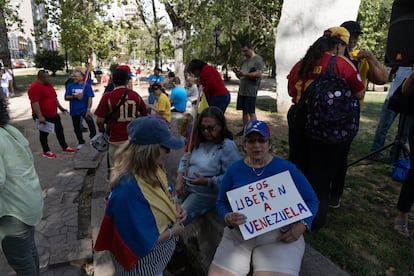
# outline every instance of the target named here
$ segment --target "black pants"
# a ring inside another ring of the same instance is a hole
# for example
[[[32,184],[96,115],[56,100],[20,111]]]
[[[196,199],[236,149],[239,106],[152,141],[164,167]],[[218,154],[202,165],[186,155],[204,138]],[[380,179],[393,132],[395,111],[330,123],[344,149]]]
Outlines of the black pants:
[[[410,169],[406,179],[403,183],[401,188],[399,197],[397,205],[398,210],[404,213],[408,213],[410,210],[414,202],[414,128],[411,124],[409,131],[408,138],[410,150]]]
[[[96,134],[96,129],[95,124],[93,119],[90,115],[86,116],[86,112],[82,112],[81,114],[72,116],[72,121],[74,129],[75,134],[78,140],[79,145],[80,144],[84,144],[85,140],[83,139],[83,135],[81,122],[81,118],[84,118],[88,126],[89,130],[89,137],[91,138],[95,136]]]
[[[56,117],[50,118],[45,117],[46,121],[50,122],[54,124],[56,136],[60,145],[62,149],[66,149],[68,146],[65,140],[65,138],[60,116],[58,114]],[[48,143],[48,136],[49,134],[47,132],[39,131],[39,134],[40,142],[44,153],[45,152],[51,151],[50,150]],[[37,119],[37,115],[33,115],[33,120]]]
[[[330,193],[331,185],[333,181],[339,181],[344,182],[347,168],[347,160],[350,144],[349,142],[337,144],[326,144],[314,140],[310,140],[308,146],[307,167],[307,171],[306,175],[317,195],[320,203],[318,211],[312,225],[312,230],[316,231],[322,228],[326,224],[328,208],[328,204]]]
[[[288,160],[295,164],[306,176],[307,172],[307,158],[308,148],[307,150],[308,141],[305,136],[305,123],[306,119],[304,114],[296,116],[297,109],[297,105],[292,105],[287,113],[288,129],[289,155]]]

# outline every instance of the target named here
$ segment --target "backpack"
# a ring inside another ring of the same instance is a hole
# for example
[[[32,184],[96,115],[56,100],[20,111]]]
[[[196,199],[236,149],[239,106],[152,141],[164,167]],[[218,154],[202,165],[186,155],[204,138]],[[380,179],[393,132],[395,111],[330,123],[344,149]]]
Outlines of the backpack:
[[[357,100],[353,99],[351,90],[347,82],[341,76],[334,72],[334,66],[337,56],[333,56],[329,61],[326,70],[317,77],[308,87],[304,92],[299,101],[297,109],[298,115],[298,120],[302,120],[302,125],[304,125],[304,133],[308,138],[330,144],[335,144],[349,142],[354,138],[358,130],[359,124],[359,115],[357,111],[358,104]],[[306,118],[303,118],[304,114],[306,114]]]

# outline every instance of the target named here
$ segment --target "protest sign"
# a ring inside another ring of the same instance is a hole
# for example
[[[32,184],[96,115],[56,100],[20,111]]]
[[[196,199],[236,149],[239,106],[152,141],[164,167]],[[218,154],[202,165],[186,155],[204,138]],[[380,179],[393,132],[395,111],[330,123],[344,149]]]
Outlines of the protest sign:
[[[246,223],[239,226],[241,232],[245,241],[254,237],[296,222],[313,215],[299,193],[288,170],[278,174],[227,192],[227,196],[233,211],[246,215]]]

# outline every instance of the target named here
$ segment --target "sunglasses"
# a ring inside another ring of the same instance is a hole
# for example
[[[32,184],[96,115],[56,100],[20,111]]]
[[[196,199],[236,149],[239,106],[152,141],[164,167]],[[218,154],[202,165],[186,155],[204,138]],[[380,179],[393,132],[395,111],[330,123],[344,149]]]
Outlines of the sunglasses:
[[[264,137],[261,137],[257,138],[246,138],[245,141],[246,143],[251,144],[255,144],[257,142],[260,144],[264,144],[269,141],[269,139]]]
[[[214,130],[217,125],[217,124],[213,125],[205,125],[207,126],[203,125],[200,125],[200,130],[203,131],[207,130],[209,132],[215,131]]]

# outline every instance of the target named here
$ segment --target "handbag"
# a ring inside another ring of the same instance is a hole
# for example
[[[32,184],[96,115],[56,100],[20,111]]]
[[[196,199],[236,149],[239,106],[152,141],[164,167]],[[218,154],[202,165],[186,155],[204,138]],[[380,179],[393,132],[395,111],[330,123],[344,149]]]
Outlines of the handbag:
[[[402,92],[402,85],[397,88],[397,89],[391,97],[389,98],[388,109],[395,111],[395,112],[410,116],[414,116],[414,95],[403,95]]]
[[[410,162],[408,158],[403,158],[396,162],[392,163],[393,168],[392,171],[391,176],[393,180],[401,182],[404,182],[408,174],[408,172],[410,168]]]

